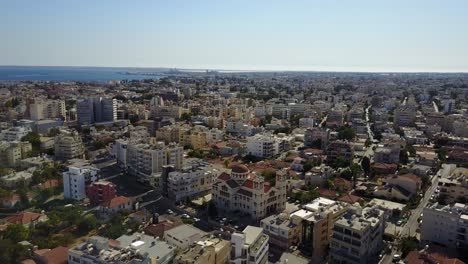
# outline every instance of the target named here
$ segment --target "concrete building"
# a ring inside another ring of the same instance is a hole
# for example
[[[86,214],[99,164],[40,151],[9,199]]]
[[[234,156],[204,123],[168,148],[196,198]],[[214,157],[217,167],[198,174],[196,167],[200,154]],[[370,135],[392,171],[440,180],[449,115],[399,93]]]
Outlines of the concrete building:
[[[131,144],[127,145],[126,158],[126,164],[128,173],[136,178],[141,182],[147,182],[153,185],[156,184],[156,174],[161,174],[163,166],[169,165],[173,165],[175,169],[181,169],[183,161],[183,147],[173,144],[165,145],[164,142],[157,142],[155,143],[147,143]]]
[[[98,205],[110,202],[112,199],[116,197],[116,186],[112,182],[106,181],[99,181],[92,183],[86,187],[86,196],[90,199],[90,203],[94,205]]]
[[[219,238],[209,237],[204,240],[196,242],[194,246],[178,254],[174,259],[174,264],[228,264],[230,259],[231,245],[230,241],[224,240]]]
[[[247,150],[248,154],[261,158],[269,158],[273,156],[278,153],[275,150],[275,146],[276,142],[275,137],[271,135],[267,135],[257,134],[257,135],[250,137],[247,138]]]
[[[284,250],[288,250],[290,247],[299,245],[301,237],[301,220],[298,216],[290,217],[288,214],[283,213],[275,215],[272,215],[261,220],[260,225],[263,229],[265,234],[269,235],[269,244],[277,248]]]
[[[237,210],[241,212],[248,213],[252,218],[260,220],[271,214],[284,210],[286,201],[287,184],[285,171],[277,171],[275,186],[266,181],[261,176],[251,173],[247,167],[243,165],[234,165],[230,174],[226,173],[222,173],[213,185],[213,199],[217,206],[218,210],[233,211]]]
[[[35,120],[36,121],[45,119],[58,118],[66,118],[66,106],[64,100],[44,100],[38,99],[33,103],[29,105],[29,112],[31,120]]]
[[[459,202],[464,202],[462,201],[468,202],[468,169],[464,168],[455,168],[450,174],[449,178],[443,178],[439,179],[438,184],[440,192],[439,195],[442,198],[448,203]]]
[[[466,249],[468,246],[468,205],[459,203],[454,204],[453,206],[447,205],[442,205],[435,203],[424,208],[421,229],[421,240],[423,244],[432,243],[438,243],[450,248]]]
[[[81,200],[86,198],[86,185],[90,184],[98,179],[98,174],[99,170],[92,166],[90,166],[83,162],[84,163],[76,163],[67,167],[68,171],[64,172],[63,173],[64,197],[68,199]]]
[[[20,126],[18,127],[12,127],[8,129],[4,130],[0,132],[0,140],[2,141],[6,141],[10,142],[15,141],[21,141],[22,138],[32,131],[30,127],[26,127]]]
[[[351,144],[345,141],[340,141],[338,140],[333,142],[328,145],[326,153],[327,155],[327,163],[331,164],[331,163],[335,162],[338,157],[341,157],[345,162],[350,163],[351,163],[354,157],[354,151],[352,147],[351,148]]]
[[[81,124],[92,124],[94,123],[114,121],[117,120],[117,103],[116,99],[99,97],[85,97],[77,100],[77,112],[78,122]]]
[[[318,262],[323,262],[326,258],[332,234],[332,229],[335,221],[344,214],[348,206],[348,204],[331,200],[323,197],[319,197],[303,207],[303,208],[289,215],[293,219],[299,219],[300,233],[299,245],[302,252],[309,255]]]
[[[316,145],[316,143],[320,143],[319,146],[321,149],[325,149],[328,144],[330,136],[330,131],[329,129],[321,128],[309,128],[311,129],[307,129],[304,135],[304,144],[307,146],[311,147]]]
[[[22,159],[26,158],[32,152],[32,147],[31,143],[27,142],[16,141],[12,142],[0,142],[0,162],[3,166],[12,167],[17,167],[20,163]]]
[[[55,150],[54,154],[56,159],[61,160],[67,160],[77,158],[83,158],[84,152],[84,146],[82,142],[81,136],[75,131],[71,130],[60,130],[60,133],[54,137],[54,146]]]
[[[198,241],[201,241],[203,237],[207,235],[205,232],[191,225],[180,225],[169,230],[164,233],[164,240],[171,245],[176,247],[182,250],[184,250],[190,247]]]
[[[135,233],[132,235],[125,235],[120,237],[116,240],[111,240],[104,237],[96,236],[90,237],[87,242],[78,245],[68,250],[68,263],[71,264],[130,264],[148,264],[152,263],[163,264],[167,264],[171,263],[175,254],[175,248],[165,242],[144,234]]]
[[[212,167],[209,162],[199,159],[186,159],[181,170],[175,171],[169,173],[167,179],[168,197],[176,201],[180,201],[189,198],[194,198],[211,193],[212,185],[219,174],[217,170]]]
[[[231,264],[266,264],[268,261],[269,239],[268,235],[264,234],[262,228],[252,226],[248,226],[241,232],[236,232],[231,235],[231,241],[232,245],[231,254]]]
[[[358,264],[377,263],[383,244],[383,236],[385,228],[385,222],[388,216],[386,211],[379,209],[378,206],[361,208],[359,206],[349,210],[344,215],[337,219],[334,225],[330,246],[330,263],[345,263]]]

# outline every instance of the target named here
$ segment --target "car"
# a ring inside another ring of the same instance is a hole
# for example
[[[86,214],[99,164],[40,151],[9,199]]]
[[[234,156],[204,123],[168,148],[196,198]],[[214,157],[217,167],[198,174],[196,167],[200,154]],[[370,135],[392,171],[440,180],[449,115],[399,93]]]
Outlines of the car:
[[[191,218],[190,215],[186,214],[182,214],[181,217],[181,218],[186,219],[190,219]]]
[[[166,214],[172,214],[175,212],[170,209],[167,209],[166,212]]]
[[[194,218],[192,219],[196,222],[200,221],[200,219],[198,218]]]
[[[403,221],[401,219],[397,221],[396,224],[399,226],[403,224]]]
[[[222,221],[225,222],[227,221],[227,218],[222,218]]]
[[[394,263],[398,263],[401,259],[401,256],[397,254],[396,253],[393,257],[393,261]]]

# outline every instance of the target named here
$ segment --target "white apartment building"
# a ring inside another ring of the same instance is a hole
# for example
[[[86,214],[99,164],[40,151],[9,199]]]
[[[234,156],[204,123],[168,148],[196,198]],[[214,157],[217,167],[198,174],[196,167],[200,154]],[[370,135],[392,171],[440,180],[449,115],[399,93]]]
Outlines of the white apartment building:
[[[143,182],[148,182],[154,186],[157,174],[162,172],[162,167],[166,165],[173,165],[175,169],[179,169],[182,167],[183,157],[183,147],[181,147],[176,144],[165,145],[164,142],[157,142],[154,144],[147,143],[131,144],[127,145],[126,160],[127,171],[131,175],[137,178],[138,181]]]
[[[231,242],[232,246],[231,253],[231,264],[264,264],[268,263],[269,237],[263,233],[263,229],[259,227],[247,226],[242,233],[236,232],[231,235]]]
[[[63,173],[64,197],[68,199],[81,200],[86,198],[86,186],[91,183],[97,181],[99,169],[92,166],[90,166],[83,162],[68,166],[68,171],[64,172]]]
[[[466,249],[468,246],[468,204],[455,203],[453,206],[447,205],[442,205],[435,203],[424,208],[421,229],[421,241],[426,244],[428,243],[435,242],[446,246],[450,248],[455,248]]]
[[[277,154],[275,150],[276,141],[274,136],[270,135],[266,135],[258,134],[257,135],[250,137],[247,138],[247,153],[254,156],[262,158],[269,158]]]
[[[330,246],[330,262],[341,264],[364,264],[377,263],[383,244],[383,237],[387,215],[386,211],[382,210],[377,206],[363,208],[357,207],[349,210],[344,215],[337,219],[334,225]]]
[[[84,152],[84,148],[81,137],[76,131],[68,130],[60,130],[60,133],[54,137],[55,158],[59,160],[67,160],[77,158],[83,158]]]
[[[36,121],[44,119],[56,118],[59,117],[64,118],[66,115],[66,108],[64,100],[35,100],[34,103],[30,104],[29,107],[30,118]]]
[[[13,127],[6,130],[3,130],[0,134],[0,140],[5,141],[10,141],[8,142],[15,141],[21,141],[22,138],[32,131],[30,127],[26,127],[20,126],[18,127]]]
[[[189,198],[195,198],[210,193],[212,188],[212,185],[218,175],[218,171],[211,166],[210,163],[200,159],[188,159],[184,161],[184,165],[180,171],[174,171],[169,173],[167,179],[168,197],[176,201],[180,201]]]
[[[237,210],[248,214],[254,219],[262,219],[266,216],[284,210],[286,201],[287,184],[285,171],[277,171],[276,182],[274,186],[264,180],[262,176],[251,173],[247,167],[243,165],[234,165],[230,174],[226,173],[221,173],[212,188],[213,199],[216,205],[219,210],[232,211]]]

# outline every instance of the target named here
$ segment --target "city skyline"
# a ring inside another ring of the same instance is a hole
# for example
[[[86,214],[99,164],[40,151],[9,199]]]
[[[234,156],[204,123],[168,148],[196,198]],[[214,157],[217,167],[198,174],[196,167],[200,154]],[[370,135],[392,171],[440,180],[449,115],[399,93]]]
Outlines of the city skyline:
[[[335,71],[358,72],[468,72],[468,63],[462,59],[468,57],[468,34],[464,33],[464,25],[468,24],[468,18],[464,15],[468,9],[468,3],[461,1],[440,2],[436,1],[422,1],[382,3],[371,1],[361,1],[350,3],[307,1],[298,1],[288,5],[274,1],[223,3],[208,1],[193,3],[178,1],[169,3],[160,1],[141,1],[131,4],[124,1],[114,1],[67,3],[48,1],[25,1],[6,2],[0,13],[0,33],[7,39],[0,44],[0,65],[107,67],[158,67],[188,69],[206,69],[264,71]]]

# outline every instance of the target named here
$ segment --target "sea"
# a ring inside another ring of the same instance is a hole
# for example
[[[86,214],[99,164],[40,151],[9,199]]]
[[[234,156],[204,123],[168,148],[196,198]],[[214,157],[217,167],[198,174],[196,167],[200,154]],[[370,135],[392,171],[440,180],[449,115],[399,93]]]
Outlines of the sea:
[[[131,80],[154,79],[158,79],[165,75],[163,72],[164,70],[160,68],[122,68],[100,67],[63,67],[29,66],[0,66],[0,81],[55,81],[59,82],[72,81],[100,81],[104,82],[116,80]]]

